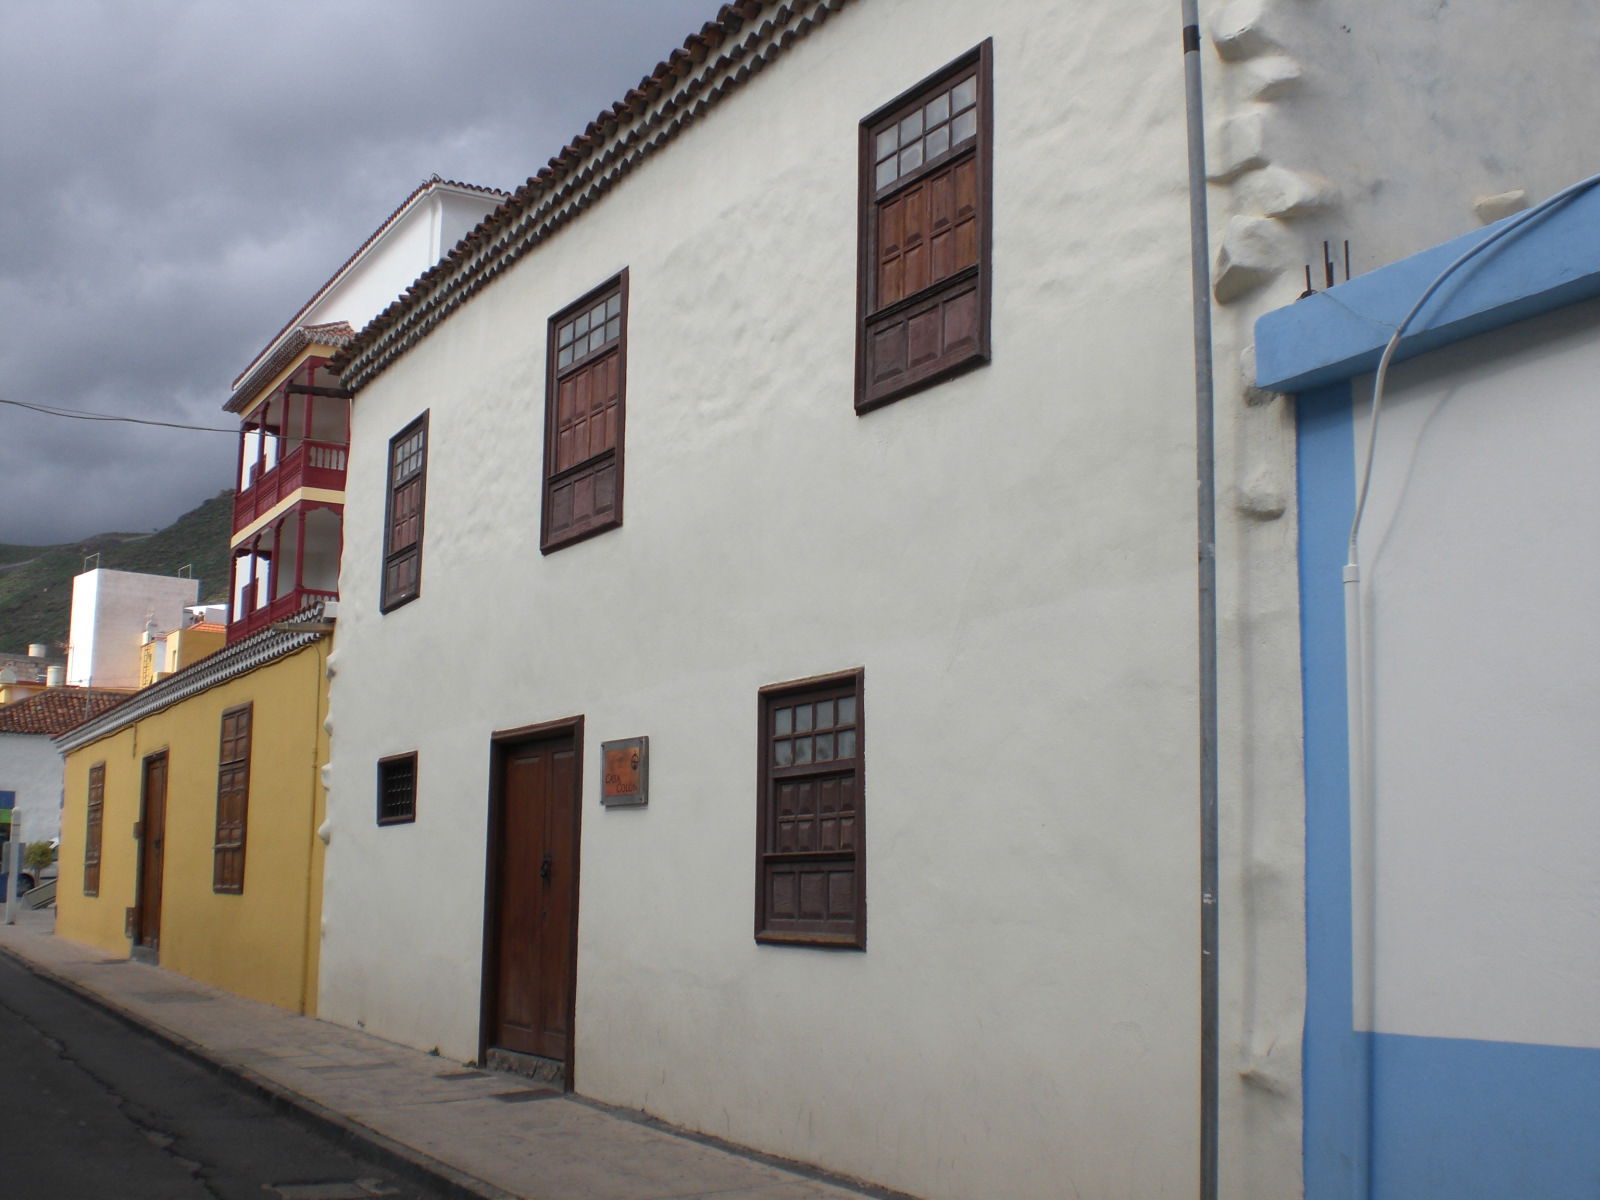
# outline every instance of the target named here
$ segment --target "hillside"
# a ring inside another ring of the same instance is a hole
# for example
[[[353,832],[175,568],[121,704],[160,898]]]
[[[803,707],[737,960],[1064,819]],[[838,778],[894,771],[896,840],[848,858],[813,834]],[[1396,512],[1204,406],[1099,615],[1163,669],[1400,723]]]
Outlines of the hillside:
[[[228,542],[231,526],[233,491],[224,491],[154,534],[104,533],[64,545],[30,546],[0,544],[0,650],[13,651],[38,641],[58,649],[67,642],[73,578],[84,570],[84,558],[98,552],[102,568],[171,575],[187,564],[201,581],[201,601],[218,602],[225,600],[228,586]]]

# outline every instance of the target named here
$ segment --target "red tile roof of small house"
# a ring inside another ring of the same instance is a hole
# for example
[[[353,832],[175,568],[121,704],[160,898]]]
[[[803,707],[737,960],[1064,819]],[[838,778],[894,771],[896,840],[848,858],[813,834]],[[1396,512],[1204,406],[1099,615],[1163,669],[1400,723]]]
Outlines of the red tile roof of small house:
[[[53,687],[23,700],[0,707],[0,733],[40,734],[54,736],[67,732],[87,720],[99,715],[129,697],[133,693],[86,689],[74,687]]]

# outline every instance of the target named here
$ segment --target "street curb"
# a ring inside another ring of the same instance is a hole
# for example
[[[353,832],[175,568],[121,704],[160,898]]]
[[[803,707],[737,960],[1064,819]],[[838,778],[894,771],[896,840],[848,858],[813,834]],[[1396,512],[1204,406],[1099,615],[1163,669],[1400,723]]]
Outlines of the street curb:
[[[273,1108],[404,1177],[442,1191],[455,1200],[529,1200],[520,1194],[507,1192],[394,1139],[255,1072],[251,1068],[219,1058],[202,1046],[120,1005],[105,996],[3,945],[0,953],[36,977],[87,1002],[139,1034],[161,1042],[203,1068],[267,1102]]]

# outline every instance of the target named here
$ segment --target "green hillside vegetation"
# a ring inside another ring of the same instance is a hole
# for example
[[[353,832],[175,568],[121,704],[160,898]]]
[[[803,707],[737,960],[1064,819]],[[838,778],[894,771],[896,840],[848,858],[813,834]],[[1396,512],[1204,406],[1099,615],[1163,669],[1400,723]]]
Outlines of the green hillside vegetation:
[[[100,568],[173,576],[186,565],[201,582],[201,602],[223,602],[227,596],[233,491],[225,491],[177,519],[173,524],[153,534],[105,533],[63,545],[31,546],[0,544],[0,651],[17,651],[34,642],[46,643],[59,654],[68,637],[73,577],[83,572],[85,558],[98,552]]]

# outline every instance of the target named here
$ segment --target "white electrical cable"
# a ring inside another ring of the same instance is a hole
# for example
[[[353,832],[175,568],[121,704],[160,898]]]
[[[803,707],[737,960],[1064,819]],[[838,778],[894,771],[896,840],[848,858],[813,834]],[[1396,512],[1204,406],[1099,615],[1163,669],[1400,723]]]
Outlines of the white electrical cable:
[[[1509,219],[1485,238],[1460,255],[1440,272],[1422,293],[1395,329],[1379,361],[1375,378],[1366,458],[1350,533],[1350,565],[1356,562],[1355,550],[1369,490],[1379,421],[1389,365],[1407,329],[1434,294],[1459,268],[1503,239],[1521,230],[1582,193],[1600,184],[1600,174],[1596,174],[1562,189],[1539,203]]]

